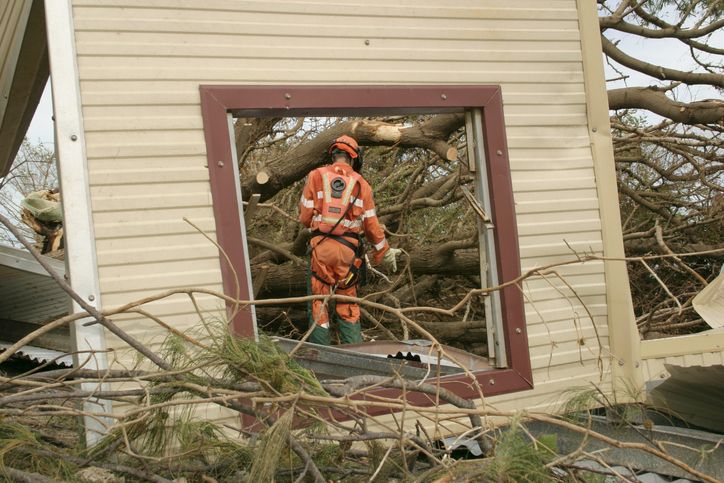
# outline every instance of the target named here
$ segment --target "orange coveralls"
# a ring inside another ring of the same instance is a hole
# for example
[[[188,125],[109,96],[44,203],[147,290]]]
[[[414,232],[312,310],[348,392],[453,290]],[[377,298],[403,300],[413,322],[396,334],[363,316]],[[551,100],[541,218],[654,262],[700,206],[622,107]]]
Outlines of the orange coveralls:
[[[311,258],[311,269],[323,282],[312,276],[311,282],[313,295],[325,295],[330,293],[331,286],[336,284],[346,276],[354,256],[353,250],[329,237],[314,236],[309,244],[313,247]],[[372,264],[379,264],[385,252],[390,248],[377,218],[371,186],[359,175],[360,194],[340,224],[345,226],[345,233],[360,233],[361,229],[374,249]],[[347,175],[353,172],[353,167],[343,162],[338,162],[328,167],[318,168],[309,174],[300,202],[299,221],[313,232],[319,228],[323,202],[323,184],[322,175],[324,171],[329,169]],[[337,313],[344,321],[358,323],[360,319],[360,312],[358,304],[335,303]],[[357,285],[348,287],[341,282],[336,291],[336,294],[357,297]],[[320,327],[329,328],[329,318],[326,308],[316,322]],[[322,304],[322,300],[314,300],[313,305],[313,320],[318,317]],[[353,238],[344,237],[356,247],[357,243]],[[353,188],[353,196],[357,194],[357,187]]]

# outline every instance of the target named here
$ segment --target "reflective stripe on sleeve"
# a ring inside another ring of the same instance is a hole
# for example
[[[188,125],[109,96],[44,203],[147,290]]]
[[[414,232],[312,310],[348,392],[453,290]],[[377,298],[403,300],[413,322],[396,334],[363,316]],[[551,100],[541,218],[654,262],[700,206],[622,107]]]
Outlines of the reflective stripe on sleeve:
[[[374,249],[377,251],[381,250],[385,246],[386,242],[386,238],[383,238],[381,242],[377,244],[373,245]]]
[[[306,208],[310,209],[314,208],[314,202],[312,201],[307,200],[305,196],[303,195],[302,194],[301,200],[301,204]]]
[[[322,199],[323,197],[323,191],[317,191],[317,197],[318,199]]]
[[[364,219],[376,217],[376,210],[374,209],[369,209],[371,210],[366,210],[363,216]]]

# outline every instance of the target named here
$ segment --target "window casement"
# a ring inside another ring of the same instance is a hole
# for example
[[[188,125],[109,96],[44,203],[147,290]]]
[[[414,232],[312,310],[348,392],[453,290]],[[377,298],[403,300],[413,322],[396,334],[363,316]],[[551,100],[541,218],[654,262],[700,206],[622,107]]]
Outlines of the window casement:
[[[261,85],[249,86],[227,85],[201,85],[200,93],[217,240],[232,264],[220,253],[224,294],[233,297],[239,296],[240,300],[252,300],[252,288],[237,166],[234,158],[233,117],[357,117],[424,114],[465,113],[468,156],[475,173],[475,197],[481,209],[489,216],[491,223],[479,222],[481,279],[486,287],[496,286],[516,280],[521,274],[517,227],[503,111],[502,93],[499,86],[477,85],[418,85],[410,86],[352,85]],[[533,388],[526,328],[523,296],[518,286],[512,284],[486,298],[486,321],[492,369],[473,372],[485,396],[501,395]],[[441,385],[461,397],[472,400],[480,396],[478,391],[465,374],[441,377]],[[256,337],[255,311],[251,308],[237,314],[231,322],[234,331],[243,337]],[[434,404],[434,398],[416,393],[407,396],[409,403],[425,406]],[[400,390],[376,388],[367,392],[395,398]]]

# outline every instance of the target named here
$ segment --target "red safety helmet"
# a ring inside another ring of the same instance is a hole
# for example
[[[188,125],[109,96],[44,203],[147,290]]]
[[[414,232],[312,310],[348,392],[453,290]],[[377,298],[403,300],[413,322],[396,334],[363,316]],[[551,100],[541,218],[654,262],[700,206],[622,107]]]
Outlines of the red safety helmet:
[[[328,149],[328,153],[332,154],[336,152],[343,152],[349,155],[353,161],[353,168],[356,172],[360,171],[362,164],[362,156],[357,142],[350,136],[344,135],[335,139]]]

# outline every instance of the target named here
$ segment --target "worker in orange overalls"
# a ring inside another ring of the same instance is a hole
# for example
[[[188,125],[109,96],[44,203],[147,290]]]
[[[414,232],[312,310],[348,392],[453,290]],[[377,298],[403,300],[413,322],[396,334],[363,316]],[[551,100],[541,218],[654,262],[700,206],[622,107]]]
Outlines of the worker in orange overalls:
[[[361,230],[373,248],[372,265],[382,264],[395,271],[396,267],[395,256],[401,252],[389,246],[376,215],[372,189],[366,180],[359,174],[362,164],[362,158],[357,142],[349,136],[342,136],[334,140],[328,149],[332,164],[315,169],[309,175],[301,197],[299,218],[302,224],[311,230],[310,251],[310,267],[311,293],[317,295],[327,295],[335,287],[335,294],[357,297],[357,286],[363,278],[365,266]],[[359,306],[355,303],[336,301],[335,308],[344,344],[362,342]],[[322,300],[315,300],[312,304],[312,313],[310,324],[317,319],[317,323],[310,335],[309,341],[317,344],[330,345],[329,318],[327,307],[322,307]]]

